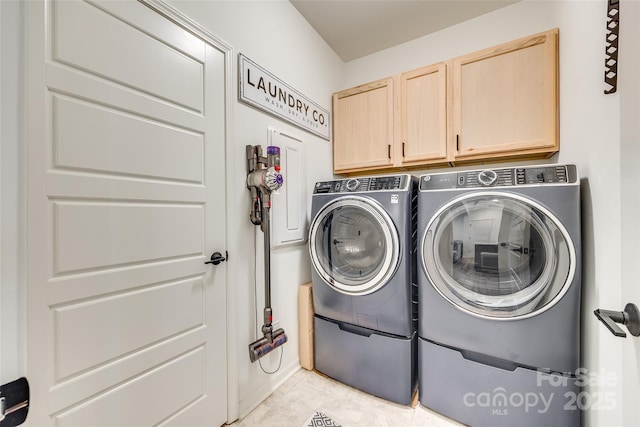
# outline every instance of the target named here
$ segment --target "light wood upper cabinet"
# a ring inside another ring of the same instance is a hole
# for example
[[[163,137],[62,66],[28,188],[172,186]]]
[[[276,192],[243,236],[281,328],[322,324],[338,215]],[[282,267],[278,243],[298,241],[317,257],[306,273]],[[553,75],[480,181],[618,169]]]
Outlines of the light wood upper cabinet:
[[[400,79],[401,89],[400,104],[401,152],[399,156],[401,166],[422,165],[433,163],[444,163],[447,159],[447,119],[446,115],[447,97],[447,71],[445,63],[439,63],[401,74]]]
[[[333,97],[334,121],[334,171],[338,173],[343,172],[352,172],[447,162],[447,146],[446,95],[447,87],[446,64],[440,63],[336,93]]]
[[[515,158],[546,158],[559,151],[558,112],[558,30],[554,29],[497,46],[343,91],[333,94],[333,116],[334,172],[347,173],[411,167],[416,168],[433,165],[505,160]]]
[[[504,157],[525,156],[547,157],[558,151],[558,29],[549,31],[460,57],[452,60],[452,121],[451,139],[453,162],[494,159]]]
[[[333,94],[333,130],[334,172],[348,172],[356,170],[377,169],[393,166],[394,110],[394,87],[392,78],[387,78]]]

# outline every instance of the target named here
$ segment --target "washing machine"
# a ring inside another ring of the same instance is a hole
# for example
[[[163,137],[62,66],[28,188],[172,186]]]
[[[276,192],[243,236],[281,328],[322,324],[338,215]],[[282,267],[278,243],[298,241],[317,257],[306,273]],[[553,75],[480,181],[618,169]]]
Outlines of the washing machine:
[[[344,383],[372,394],[399,403],[410,404],[417,385],[417,326],[416,237],[414,232],[416,221],[417,179],[408,174],[343,179],[316,183],[312,198],[312,221],[309,234],[309,245],[312,267],[314,318],[315,364],[317,370]]]
[[[418,201],[419,327],[419,384],[421,404],[465,424],[473,426],[580,426],[580,389],[583,379],[580,374],[581,236],[579,178],[576,166],[559,164],[427,174],[420,177]]]

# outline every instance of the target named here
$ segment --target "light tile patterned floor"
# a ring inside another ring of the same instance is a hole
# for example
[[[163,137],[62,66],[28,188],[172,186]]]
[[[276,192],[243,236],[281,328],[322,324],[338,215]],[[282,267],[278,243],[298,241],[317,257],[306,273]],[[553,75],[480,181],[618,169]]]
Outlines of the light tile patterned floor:
[[[315,411],[319,411],[329,416],[337,423],[345,427],[387,426],[392,427],[460,427],[461,425],[423,407],[419,404],[414,408],[393,403],[352,388],[316,372],[300,369],[259,406],[244,418],[231,424],[232,427],[301,427]]]

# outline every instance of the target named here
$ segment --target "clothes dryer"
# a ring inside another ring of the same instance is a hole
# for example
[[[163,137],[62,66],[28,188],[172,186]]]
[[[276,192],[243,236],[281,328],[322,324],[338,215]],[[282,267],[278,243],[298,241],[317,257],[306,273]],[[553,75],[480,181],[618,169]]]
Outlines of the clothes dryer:
[[[579,426],[581,417],[575,399],[579,398],[581,259],[580,191],[578,172],[575,165],[545,165],[431,174],[420,176],[418,203],[419,257],[419,376],[420,400],[423,405],[469,425],[499,427],[555,425]]]
[[[408,174],[343,179],[316,183],[314,188],[309,243],[312,266],[315,342],[315,365],[318,370],[351,386],[399,403],[409,404],[417,385],[417,323],[416,240],[413,233],[416,219],[417,180]]]

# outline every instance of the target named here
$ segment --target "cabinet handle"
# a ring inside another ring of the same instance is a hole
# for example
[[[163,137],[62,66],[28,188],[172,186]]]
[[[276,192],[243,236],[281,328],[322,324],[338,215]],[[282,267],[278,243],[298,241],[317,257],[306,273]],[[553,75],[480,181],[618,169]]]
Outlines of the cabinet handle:
[[[402,146],[402,156],[404,159],[405,155],[405,144],[403,141]]]
[[[388,159],[389,159],[393,158],[391,156],[391,146],[389,143],[388,148]]]
[[[459,151],[459,135],[456,135],[456,151]]]

